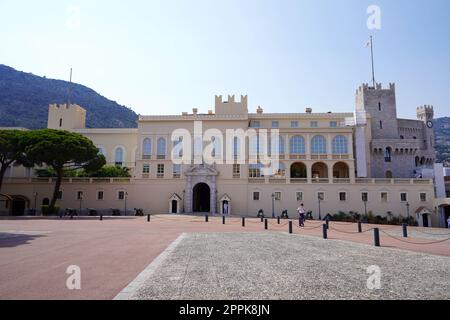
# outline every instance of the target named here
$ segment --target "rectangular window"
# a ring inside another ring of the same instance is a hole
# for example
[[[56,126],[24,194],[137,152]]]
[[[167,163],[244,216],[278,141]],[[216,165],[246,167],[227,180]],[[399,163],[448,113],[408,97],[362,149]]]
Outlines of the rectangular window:
[[[258,192],[253,192],[253,200],[255,201],[259,201],[260,199],[260,193]]]
[[[317,128],[318,126],[318,122],[316,121],[311,121],[310,123],[310,127],[313,128]]]
[[[150,173],[150,165],[148,164],[144,164],[143,166],[142,173],[146,174]]]
[[[157,178],[164,178],[164,173],[165,169],[164,164],[158,164],[157,167]]]
[[[363,192],[361,195],[362,201],[364,202],[368,202],[368,194],[367,192]]]
[[[125,192],[123,191],[119,191],[118,194],[118,200],[124,200],[125,198]]]
[[[98,191],[97,194],[97,200],[103,200],[104,198],[104,191]]]
[[[427,200],[427,194],[425,193],[420,193],[420,201],[422,202],[426,202]]]
[[[379,111],[382,111],[381,102],[379,102],[378,105]]]
[[[339,192],[339,200],[342,201],[346,201],[346,192]]]
[[[240,178],[240,164],[233,164],[233,178]]]
[[[325,200],[325,196],[324,192],[318,192],[318,199],[321,201]]]
[[[59,192],[58,190],[57,199],[58,200],[62,200],[63,198],[63,192],[61,189]]]
[[[179,164],[174,164],[173,167],[173,178],[177,179],[181,177],[181,165]]]
[[[77,200],[82,200],[83,198],[83,191],[78,191],[77,194]]]
[[[400,196],[400,198],[402,202],[406,202],[407,200],[407,193],[401,193]]]
[[[298,128],[299,126],[299,122],[297,121],[291,121],[291,128]]]
[[[253,128],[260,128],[260,121],[252,120],[250,123],[250,127]]]
[[[330,127],[335,128],[338,126],[337,123],[337,121],[331,121],[330,123]]]
[[[381,195],[381,201],[383,202],[387,202],[388,200],[388,193],[386,192],[382,192]]]
[[[250,165],[249,168],[249,178],[257,178],[264,177],[264,175],[262,171],[261,172],[261,167],[258,165]]]
[[[300,202],[303,201],[303,192],[296,192],[296,201]]]
[[[282,195],[282,193],[280,192],[274,192],[274,200],[281,201]]]
[[[272,121],[272,128],[279,128],[279,122],[277,121]]]
[[[383,123],[380,119],[379,125],[380,129],[383,129]]]

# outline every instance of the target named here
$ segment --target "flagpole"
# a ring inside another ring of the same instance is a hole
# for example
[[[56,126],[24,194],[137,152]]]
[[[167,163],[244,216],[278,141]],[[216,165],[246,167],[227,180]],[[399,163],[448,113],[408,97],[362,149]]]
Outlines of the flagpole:
[[[375,82],[374,65],[373,48],[373,38],[374,37],[370,36],[370,41],[371,55],[372,71],[372,78],[373,86],[375,89],[376,84]]]

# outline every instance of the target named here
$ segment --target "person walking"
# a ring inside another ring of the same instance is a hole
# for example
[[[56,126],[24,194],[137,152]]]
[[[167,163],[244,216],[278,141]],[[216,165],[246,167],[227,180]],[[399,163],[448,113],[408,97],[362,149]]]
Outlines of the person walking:
[[[303,203],[302,203],[298,209],[297,210],[297,211],[299,215],[299,225],[300,227],[304,227],[305,213],[305,211]]]

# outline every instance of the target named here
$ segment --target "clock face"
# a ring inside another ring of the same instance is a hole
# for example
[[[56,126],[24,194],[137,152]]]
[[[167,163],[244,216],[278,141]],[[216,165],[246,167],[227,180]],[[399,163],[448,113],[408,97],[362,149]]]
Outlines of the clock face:
[[[433,122],[431,121],[427,121],[427,127],[429,128],[433,128]]]

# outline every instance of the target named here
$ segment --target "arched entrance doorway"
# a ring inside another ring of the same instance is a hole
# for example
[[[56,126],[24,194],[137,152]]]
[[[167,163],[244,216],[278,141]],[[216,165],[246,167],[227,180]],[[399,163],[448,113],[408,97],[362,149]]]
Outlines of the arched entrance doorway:
[[[210,212],[210,200],[211,194],[210,187],[205,183],[198,183],[193,189],[193,211],[196,212]]]
[[[29,200],[24,196],[18,196],[14,195],[13,197],[12,195],[12,200],[11,215],[16,216],[21,216],[25,215],[25,210],[29,205]]]

